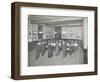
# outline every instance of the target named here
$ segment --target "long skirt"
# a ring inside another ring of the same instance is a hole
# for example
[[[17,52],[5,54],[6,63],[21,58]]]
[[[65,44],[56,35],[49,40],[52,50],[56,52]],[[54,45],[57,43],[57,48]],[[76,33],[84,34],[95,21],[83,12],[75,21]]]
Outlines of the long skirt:
[[[36,49],[36,59],[37,61],[40,56],[41,54],[41,46],[38,46],[37,44]]]
[[[44,45],[41,49],[41,55],[44,56],[46,51],[46,47]]]
[[[53,50],[52,46],[49,46],[48,49],[48,58],[54,57],[53,56]]]
[[[57,45],[56,47],[56,55],[57,57],[60,53],[59,47]]]
[[[66,57],[67,53],[66,51],[66,47],[64,45],[62,48],[63,54],[63,58]]]

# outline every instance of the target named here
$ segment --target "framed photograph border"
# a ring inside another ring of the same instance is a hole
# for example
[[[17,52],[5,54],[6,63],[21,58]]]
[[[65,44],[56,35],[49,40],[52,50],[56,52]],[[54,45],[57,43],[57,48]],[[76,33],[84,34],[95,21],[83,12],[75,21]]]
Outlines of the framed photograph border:
[[[61,77],[76,76],[92,75],[96,75],[97,73],[97,31],[98,33],[97,26],[97,7],[85,6],[68,5],[48,4],[38,3],[34,3],[20,2],[15,2],[11,4],[11,78],[17,80],[26,79],[30,79],[45,78],[50,78]],[[27,75],[24,76],[20,75],[20,9],[22,6],[29,7],[36,7],[51,8],[65,9],[69,9],[84,10],[93,10],[95,14],[94,23],[95,27],[94,25],[94,39],[95,37],[94,42],[94,52],[95,56],[94,58],[95,62],[94,60],[94,66],[95,64],[94,69],[95,69],[94,72],[85,72],[71,73],[67,73],[51,74],[35,75],[29,75],[25,76]]]

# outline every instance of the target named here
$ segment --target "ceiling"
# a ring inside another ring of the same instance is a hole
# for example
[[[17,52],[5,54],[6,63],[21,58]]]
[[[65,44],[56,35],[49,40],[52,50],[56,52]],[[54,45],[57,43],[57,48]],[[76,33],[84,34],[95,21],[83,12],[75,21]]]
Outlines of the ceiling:
[[[44,24],[54,26],[73,26],[74,25],[75,26],[82,25],[82,22],[84,18],[82,17],[76,17],[62,16],[54,16],[40,15],[30,15],[29,14],[28,19],[31,24]]]

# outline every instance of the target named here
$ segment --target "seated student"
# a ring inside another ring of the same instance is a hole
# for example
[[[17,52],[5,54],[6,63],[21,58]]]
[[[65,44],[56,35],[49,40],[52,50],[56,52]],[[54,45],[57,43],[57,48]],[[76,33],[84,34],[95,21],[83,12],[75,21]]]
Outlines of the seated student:
[[[48,43],[48,58],[51,58],[53,55],[53,49],[51,43]]]
[[[59,40],[59,45],[58,43],[59,47],[59,51],[63,50],[62,49],[62,42],[63,41]]]
[[[41,55],[44,56],[46,51],[46,49],[44,41],[43,40],[41,47]]]
[[[40,57],[41,51],[42,47],[41,49],[41,42],[38,42],[36,46],[36,60]]]
[[[64,40],[62,43],[62,46],[63,58],[65,58],[67,54],[66,51],[66,42]]]
[[[70,56],[72,54],[71,43],[68,41],[66,44],[66,54],[67,52]]]
[[[72,55],[73,52],[74,54],[74,51],[73,40],[71,40],[70,44],[70,48],[69,46],[70,50],[69,54]]]
[[[65,43],[67,49],[68,48],[70,47],[69,41],[66,41],[66,45]]]
[[[46,43],[46,50],[48,50],[48,43]]]
[[[74,53],[75,49],[74,44],[74,40],[72,40],[71,45],[72,53]]]
[[[46,51],[48,48],[47,44],[48,46],[48,42],[46,41],[44,42]]]
[[[57,40],[56,43],[56,49],[55,53],[57,57],[60,53],[59,49],[59,45],[57,44],[59,44]]]
[[[53,46],[53,50],[55,50],[56,46],[55,42],[52,42],[51,45]]]
[[[78,44],[76,40],[73,45],[74,45],[75,50],[79,49],[78,48]]]

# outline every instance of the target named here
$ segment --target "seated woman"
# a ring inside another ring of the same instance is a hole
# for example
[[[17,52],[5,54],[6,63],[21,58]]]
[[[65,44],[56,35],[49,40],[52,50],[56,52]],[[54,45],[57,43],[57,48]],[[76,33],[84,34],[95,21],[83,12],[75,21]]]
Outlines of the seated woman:
[[[40,57],[42,49],[41,42],[38,42],[36,46],[36,60]]]
[[[53,50],[54,55],[55,54],[56,48],[56,43],[54,41],[51,43]]]
[[[43,40],[41,47],[41,53],[42,51],[41,55],[44,56],[46,51],[46,46]]]
[[[59,48],[59,45],[57,44],[59,44],[57,40],[56,43],[56,51],[55,52],[57,57],[60,53]]]
[[[58,43],[59,47],[59,51],[62,51],[62,40],[59,40],[59,45]]]
[[[51,43],[48,43],[48,58],[54,57],[53,56],[53,49]]]
[[[72,46],[71,42],[68,41],[66,44],[66,53],[70,55],[72,54]]]
[[[75,50],[79,49],[78,48],[78,42],[76,40],[73,44]]]
[[[65,58],[67,54],[66,51],[66,42],[64,40],[62,43],[62,46],[63,58]]]

